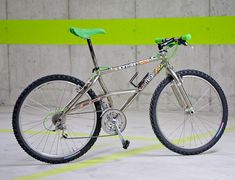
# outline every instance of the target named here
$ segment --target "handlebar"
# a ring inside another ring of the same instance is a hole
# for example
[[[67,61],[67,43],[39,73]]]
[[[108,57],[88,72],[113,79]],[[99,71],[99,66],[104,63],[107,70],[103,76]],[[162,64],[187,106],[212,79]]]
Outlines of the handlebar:
[[[191,34],[186,34],[184,35],[183,35],[179,38],[157,38],[155,39],[155,43],[159,44],[158,45],[159,50],[163,49],[165,47],[172,47],[177,44],[179,45],[183,45],[182,44],[186,46],[188,45],[187,42],[187,41],[191,40],[192,37]]]

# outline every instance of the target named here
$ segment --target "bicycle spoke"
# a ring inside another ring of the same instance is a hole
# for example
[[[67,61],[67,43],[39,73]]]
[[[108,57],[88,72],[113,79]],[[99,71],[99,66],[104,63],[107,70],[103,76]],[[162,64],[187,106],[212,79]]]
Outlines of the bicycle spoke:
[[[196,120],[195,121],[194,116],[192,116],[192,117],[194,124],[195,130],[194,130],[196,134],[198,142],[199,140],[201,144],[203,144],[200,137],[198,136],[200,135],[204,136],[204,133],[199,127]],[[196,129],[197,127],[198,131]],[[197,132],[199,133],[196,133]]]
[[[62,143],[61,141],[60,143],[61,150],[63,155],[65,155],[64,151],[65,153],[65,151],[62,145]],[[60,137],[60,142],[61,140],[61,139]]]
[[[199,119],[196,115],[195,118],[199,120],[205,129],[208,133],[209,133],[211,134],[209,135],[213,136],[213,134],[210,133],[211,131],[212,130],[210,130],[204,125],[206,124],[202,122],[201,119]],[[208,123],[209,128],[213,130],[215,129],[211,128],[211,125],[210,127]]]
[[[39,139],[41,137],[41,139],[36,147],[37,150],[43,141],[45,137],[45,134],[41,134],[41,135],[42,136],[38,137]],[[34,140],[34,142],[38,142],[36,141]],[[47,131],[48,133],[48,130]]]
[[[49,106],[49,103],[46,97],[45,98],[45,94],[42,88],[39,88],[38,90],[40,93],[42,97],[42,98],[47,104]],[[50,110],[48,111],[51,111],[51,109],[49,108]]]
[[[23,131],[26,132],[34,128],[40,126],[38,125],[43,124],[43,122],[41,122]]]
[[[44,151],[49,137],[50,131],[45,132],[47,133],[46,138],[46,140],[44,146],[42,150],[43,153]]]
[[[59,107],[61,107],[63,99],[65,92],[65,90],[67,86],[67,84],[65,84],[65,88],[64,86],[62,96],[60,100]]]
[[[31,134],[31,135],[26,138],[29,139],[33,137],[34,137],[39,134],[44,134],[42,133],[46,131],[44,129],[40,131],[37,131],[35,134]]]
[[[67,132],[70,137],[73,137],[70,135],[74,133],[73,132],[70,128],[67,128]],[[77,150],[78,148],[75,142],[74,143],[74,139],[70,139],[72,142],[74,146],[74,148],[75,146]]]
[[[60,139],[60,135],[58,134],[57,142],[56,151],[56,155],[58,155],[58,147]],[[64,153],[63,154],[64,156]]]
[[[185,118],[184,120],[182,130],[178,139],[178,144],[180,144],[180,141],[183,133],[185,129]]]
[[[56,108],[53,109],[57,110],[59,107],[58,106],[57,99],[58,101],[58,96],[55,95],[56,93],[55,89],[56,91],[57,89],[54,84],[55,83],[51,83],[52,85],[53,92],[51,89],[50,93],[52,98],[53,96],[54,101],[53,99],[54,104],[52,105]]]
[[[183,125],[184,121],[179,125],[172,131],[168,134],[169,138],[172,134],[173,136],[173,133],[175,133],[177,129],[181,128],[179,127]]]
[[[203,126],[206,131],[204,131],[199,127],[199,123],[196,121],[195,120],[195,124],[198,129],[199,135],[201,136],[198,138],[201,142],[201,140],[202,138],[205,139],[206,143],[207,142],[211,139],[208,138],[208,133],[209,133],[208,129]],[[203,144],[202,141],[201,144]],[[202,137],[201,139],[200,137],[201,137]]]
[[[203,109],[213,102],[216,101],[217,101],[219,100],[215,98],[215,99],[212,100],[212,101],[205,104],[201,107],[199,108],[201,109],[196,109],[196,111],[199,111]],[[218,103],[219,103],[219,102],[218,101]]]
[[[57,132],[55,136],[52,144],[49,152],[51,154],[52,153],[52,149],[56,140],[56,138],[58,134]]]
[[[202,91],[205,93],[201,94],[203,95],[199,97],[201,98],[198,98],[193,106],[196,107],[196,106],[200,101],[201,100],[202,100],[205,95],[210,91],[210,89],[209,87],[206,91]]]
[[[41,111],[42,112],[46,113],[49,112],[44,109],[41,109],[30,105],[28,104],[23,105],[30,108],[31,108],[35,110]]]
[[[73,148],[70,148],[72,147],[68,144],[67,139],[66,141],[63,137],[63,141],[64,141],[69,152],[74,152],[73,151]],[[72,150],[72,151],[71,151],[71,150]]]
[[[30,101],[40,106],[44,109],[49,112],[51,110],[37,101],[31,98],[29,98],[29,102]]]
[[[185,152],[185,154],[193,152],[193,151],[198,152],[197,148],[201,147],[206,148],[208,143],[212,142],[215,137],[216,133],[220,127],[222,116],[223,110],[220,98],[216,90],[211,83],[210,83],[204,78],[191,75],[187,76],[187,75],[182,77],[184,87],[191,102],[193,106],[193,110],[192,114],[187,110],[180,107],[176,107],[177,101],[172,92],[171,83],[172,81],[166,83],[162,90],[161,94],[156,94],[159,96],[157,100],[156,112],[157,116],[157,123],[152,123],[157,129],[156,135],[161,138],[165,145],[171,149],[176,150],[181,153],[181,152]],[[166,113],[162,113],[162,109],[166,109]],[[171,110],[175,108],[177,110]],[[155,119],[153,117],[152,121]],[[187,150],[192,150],[190,152]]]
[[[53,82],[42,84],[38,88],[33,90],[30,95],[24,101],[21,108],[20,120],[20,124],[25,141],[28,145],[32,149],[44,157],[56,158],[62,158],[68,156],[73,156],[75,152],[81,151],[90,141],[93,134],[94,134],[96,122],[96,114],[102,110],[97,111],[93,102],[90,105],[80,109],[75,108],[73,111],[66,115],[64,127],[67,134],[71,137],[74,135],[83,137],[85,135],[89,138],[76,140],[77,139],[69,139],[63,138],[62,134],[62,130],[57,129],[57,125],[55,121],[55,116],[61,108],[74,98],[77,93],[76,89],[78,85],[61,81],[51,81]],[[91,98],[86,92],[79,101],[91,100]]]
[[[33,122],[22,123],[23,127],[25,125],[29,125],[34,124],[40,122],[39,124],[42,124],[40,123],[44,120],[42,119],[38,120],[34,120]]]

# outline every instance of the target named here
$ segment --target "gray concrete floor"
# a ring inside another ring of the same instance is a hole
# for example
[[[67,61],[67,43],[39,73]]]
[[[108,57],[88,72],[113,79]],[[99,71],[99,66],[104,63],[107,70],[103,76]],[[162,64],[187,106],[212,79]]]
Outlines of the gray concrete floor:
[[[4,180],[15,179],[27,180],[36,179],[52,180],[53,179],[81,179],[88,180],[92,179],[113,180],[134,179],[138,180],[175,179],[185,179],[226,180],[235,180],[235,145],[234,141],[235,131],[235,117],[229,117],[228,129],[218,143],[210,150],[202,154],[194,156],[183,156],[172,152],[164,147],[162,147],[152,131],[148,115],[148,111],[130,111],[126,112],[128,120],[127,128],[123,134],[129,137],[131,143],[128,150],[123,150],[118,138],[99,138],[91,150],[79,159],[75,160],[70,163],[57,165],[51,165],[36,160],[32,158],[22,150],[16,141],[12,132],[11,123],[12,107],[8,108],[0,108],[0,159],[0,179]]]

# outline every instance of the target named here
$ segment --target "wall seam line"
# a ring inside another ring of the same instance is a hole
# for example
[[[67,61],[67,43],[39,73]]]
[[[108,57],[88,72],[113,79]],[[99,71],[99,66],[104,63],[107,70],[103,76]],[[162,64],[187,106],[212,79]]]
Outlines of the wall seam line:
[[[137,11],[136,13],[137,9],[137,2],[136,1],[138,0],[135,0],[134,3],[134,17],[136,20],[137,16]],[[135,60],[137,61],[137,57],[139,56],[137,54],[138,50],[137,52],[138,46],[139,45],[134,45]],[[136,109],[139,109],[139,96],[137,96],[136,101]],[[137,74],[138,70],[137,65],[135,68],[135,71]],[[138,80],[138,75],[135,81],[136,85],[138,81]]]
[[[209,75],[211,76],[212,75],[211,68],[211,45],[209,45]],[[209,16],[211,16],[211,0],[209,0]]]
[[[72,62],[71,49],[71,45],[68,45],[69,55],[69,63],[70,61],[69,70],[70,75],[72,75]],[[68,8],[67,6],[68,10],[68,19],[71,19],[70,10],[70,0],[68,0],[68,6],[67,4]]]
[[[8,80],[7,78],[8,84],[8,99],[6,101],[8,105],[12,103],[10,103],[11,91],[11,82],[10,78],[11,80],[10,76],[11,78],[10,67],[10,50],[9,52],[10,45],[8,44],[6,45],[7,49],[7,59],[8,73],[7,71],[8,75]],[[6,0],[5,3],[5,12],[6,20],[8,20],[8,0]]]

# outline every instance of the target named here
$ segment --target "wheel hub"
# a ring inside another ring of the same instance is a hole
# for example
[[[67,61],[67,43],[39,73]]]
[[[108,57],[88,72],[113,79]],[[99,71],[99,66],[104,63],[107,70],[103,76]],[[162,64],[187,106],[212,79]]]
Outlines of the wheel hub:
[[[189,108],[186,108],[185,111],[186,113],[191,115],[194,114],[195,114],[195,112],[193,108],[193,107]]]
[[[55,125],[59,122],[61,122],[62,118],[61,117],[62,113],[57,113],[53,115],[51,121],[52,119],[52,123]]]
[[[64,130],[65,128],[65,115],[64,117],[63,112],[59,112],[59,113],[54,114],[51,119],[52,122],[55,127],[55,130],[59,130],[57,129]]]

